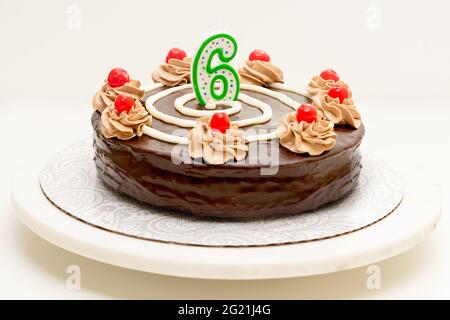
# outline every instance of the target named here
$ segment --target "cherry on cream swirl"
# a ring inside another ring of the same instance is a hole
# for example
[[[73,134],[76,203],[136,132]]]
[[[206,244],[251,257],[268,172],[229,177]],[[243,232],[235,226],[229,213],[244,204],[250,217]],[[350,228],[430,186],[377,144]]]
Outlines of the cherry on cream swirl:
[[[243,83],[253,84],[254,85],[268,87],[272,83],[278,82],[279,83],[283,83],[283,73],[280,69],[275,66],[270,62],[256,60],[252,61],[248,60],[244,62],[244,64],[239,70],[239,74],[241,78]]]
[[[111,104],[102,112],[101,119],[101,125],[102,123],[101,132],[107,138],[117,138],[121,140],[129,140],[135,137],[139,137],[143,135],[144,126],[151,126],[152,118],[139,100],[135,100],[135,104],[129,112],[123,112],[119,114],[114,105],[115,104]]]
[[[110,87],[106,82],[102,87],[95,95],[92,101],[93,108],[101,113],[110,105],[114,102],[118,95],[122,94],[131,97],[136,100],[144,98],[145,90],[140,89],[141,83],[137,80],[131,80],[122,86],[114,88]]]
[[[361,116],[355,105],[351,98],[344,99],[341,104],[339,98],[333,98],[328,95],[327,91],[322,91],[313,98],[313,105],[319,110],[323,113],[323,117],[328,120],[336,124],[347,124],[355,128],[359,128],[361,124]]]
[[[334,125],[332,122],[325,120],[320,120],[309,123],[305,121],[298,122],[296,118],[296,112],[292,112],[287,114],[280,125],[276,130],[277,135],[279,139],[280,144],[284,147],[295,153],[307,153],[312,156],[317,156],[333,148],[336,143],[336,134],[334,131]]]
[[[346,88],[349,94],[350,99],[353,96],[349,87],[345,82],[340,80],[338,81],[330,80],[332,79],[328,80],[323,79],[320,75],[316,75],[316,76],[312,78],[306,88],[306,91],[312,96],[313,96],[317,95],[320,91],[324,90],[328,91],[330,89],[335,86],[342,86]]]
[[[168,87],[172,87],[186,84],[191,82],[191,67],[192,59],[187,57],[186,56],[183,60],[171,59],[166,63],[161,64],[157,69],[153,71],[152,76],[153,81],[161,83]]]
[[[218,164],[223,164],[232,159],[239,161],[246,157],[248,149],[243,131],[238,129],[238,125],[232,124],[231,126],[224,134],[217,130],[212,129],[209,124],[209,118],[205,117],[197,119],[197,125],[189,132],[189,155],[193,158],[202,158],[209,164],[217,165]]]

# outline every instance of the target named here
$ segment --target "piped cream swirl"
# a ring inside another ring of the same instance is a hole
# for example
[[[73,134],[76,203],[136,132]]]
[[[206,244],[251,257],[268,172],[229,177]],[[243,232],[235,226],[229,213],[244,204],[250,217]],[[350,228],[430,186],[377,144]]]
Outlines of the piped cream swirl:
[[[102,87],[95,95],[92,101],[93,108],[101,113],[110,105],[114,102],[118,95],[122,94],[131,97],[136,100],[137,99],[141,99],[144,97],[145,91],[140,89],[141,83],[137,80],[132,80],[120,87],[113,88],[109,86],[106,82]]]
[[[152,118],[139,100],[135,100],[135,104],[129,112],[123,112],[119,114],[114,105],[115,104],[110,104],[103,112],[101,118],[101,125],[102,123],[101,132],[107,138],[117,138],[121,140],[128,140],[133,138],[142,136],[143,132],[144,126],[151,126]]]
[[[171,59],[166,63],[161,64],[157,69],[153,71],[152,76],[153,81],[161,83],[168,87],[172,87],[186,84],[191,82],[191,65],[192,59],[187,57],[186,56],[183,60]]]
[[[231,126],[224,134],[217,130],[212,129],[209,124],[209,118],[204,117],[197,120],[197,125],[189,132],[189,155],[193,158],[202,158],[209,164],[217,165],[218,164],[223,164],[232,159],[239,161],[246,157],[248,149],[243,131],[238,129],[238,125],[232,124]]]
[[[286,148],[295,153],[307,153],[312,156],[316,156],[333,148],[336,143],[336,134],[334,131],[334,125],[332,122],[325,120],[320,120],[310,123],[303,121],[297,123],[296,116],[296,112],[291,112],[285,116],[281,124],[276,131],[278,137],[281,145]]]
[[[306,91],[312,96],[313,96],[317,95],[320,91],[324,90],[328,91],[330,89],[335,86],[342,86],[346,88],[349,93],[350,98],[351,96],[351,92],[349,87],[345,82],[340,80],[338,81],[331,80],[327,80],[323,79],[320,75],[316,75],[318,76],[313,77],[310,81],[306,88]]]
[[[239,70],[239,74],[243,82],[254,85],[268,87],[272,83],[276,82],[283,83],[283,74],[282,70],[273,65],[271,62],[260,61],[258,60],[252,61],[248,60],[244,62],[244,64]]]
[[[313,105],[319,110],[323,113],[323,117],[328,120],[336,124],[347,124],[355,128],[359,128],[361,124],[361,116],[354,103],[351,98],[344,99],[342,103],[340,102],[339,98],[333,98],[328,95],[327,91],[322,91],[314,97],[313,101]]]

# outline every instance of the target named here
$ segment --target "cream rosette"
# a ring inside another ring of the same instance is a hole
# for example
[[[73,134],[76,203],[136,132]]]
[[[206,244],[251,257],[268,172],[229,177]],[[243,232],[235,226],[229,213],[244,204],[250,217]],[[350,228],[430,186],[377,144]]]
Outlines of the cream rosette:
[[[189,138],[189,155],[193,158],[202,158],[209,164],[217,165],[225,163],[232,159],[239,161],[246,157],[248,149],[243,131],[238,129],[237,125],[232,124],[230,128],[223,133],[218,130],[212,129],[209,124],[209,118],[204,117],[197,120],[197,125],[190,131]]]
[[[96,93],[92,101],[93,108],[101,113],[110,105],[112,104],[119,95],[124,95],[129,96],[136,100],[144,98],[145,90],[140,89],[141,83],[137,80],[131,80],[122,86],[114,88],[110,86],[105,82],[101,89]]]
[[[114,104],[110,104],[103,112],[101,118],[101,122],[102,126],[101,131],[106,138],[117,138],[121,140],[129,140],[135,137],[139,137],[143,135],[143,130],[144,126],[151,126],[152,118],[139,100],[135,100],[135,104],[129,112],[123,112],[119,113],[115,108]]]
[[[361,116],[354,103],[351,98],[347,98],[340,102],[339,98],[333,98],[328,95],[327,91],[322,91],[314,97],[313,101],[313,105],[319,110],[323,113],[323,117],[328,120],[336,124],[347,124],[355,128],[359,128],[361,124]]]
[[[334,125],[332,122],[325,120],[318,120],[311,123],[304,121],[298,122],[296,118],[296,112],[291,112],[285,116],[281,124],[276,131],[278,137],[281,145],[286,148],[295,153],[307,153],[312,156],[317,156],[333,148],[336,143],[336,134],[334,131]]]
[[[186,84],[191,82],[191,67],[192,59],[186,56],[183,60],[175,59],[169,59],[167,63],[161,64],[157,69],[153,71],[152,76],[153,81],[156,82],[161,83],[168,87],[172,87]]]
[[[282,83],[284,82],[283,77],[283,73],[280,69],[275,66],[270,62],[256,60],[252,61],[249,60],[244,62],[244,64],[239,70],[239,74],[243,82],[259,86],[269,87],[270,84],[275,82]]]
[[[306,90],[311,96],[315,96],[316,95],[322,91],[327,91],[333,87],[336,86],[342,86],[346,88],[349,93],[349,97],[351,98],[352,94],[350,89],[348,85],[343,81],[326,80],[324,79],[319,75],[313,77],[310,81],[306,88]]]

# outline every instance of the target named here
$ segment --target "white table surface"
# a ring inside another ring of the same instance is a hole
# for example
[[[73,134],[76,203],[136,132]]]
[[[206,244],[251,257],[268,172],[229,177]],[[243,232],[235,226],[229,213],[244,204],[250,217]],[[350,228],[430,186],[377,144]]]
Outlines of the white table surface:
[[[0,136],[2,140],[0,165],[0,298],[263,298],[450,298],[450,220],[448,216],[450,171],[449,128],[450,108],[447,97],[450,86],[450,46],[444,31],[450,29],[448,17],[450,3],[438,0],[431,6],[428,1],[347,0],[345,4],[331,0],[326,2],[281,0],[230,1],[220,17],[207,15],[207,0],[196,2],[197,6],[187,6],[184,0],[161,2],[155,10],[154,2],[138,1],[117,2],[114,7],[107,1],[76,0],[68,2],[46,0],[42,1],[2,0],[0,4],[0,37],[5,43],[0,53]],[[228,30],[237,36],[241,45],[239,61],[254,48],[268,49],[276,63],[285,71],[288,84],[301,87],[312,75],[326,66],[330,66],[341,72],[352,86],[367,129],[364,147],[384,158],[409,178],[409,183],[441,183],[444,196],[442,220],[431,237],[411,251],[380,263],[382,286],[381,290],[368,290],[366,268],[313,277],[268,281],[207,281],[168,277],[126,270],[89,260],[60,249],[38,238],[17,220],[10,204],[9,184],[13,173],[32,162],[41,163],[60,148],[90,135],[90,98],[100,85],[105,73],[114,65],[125,66],[136,78],[148,81],[150,72],[171,46],[180,46],[192,52],[202,35],[218,28]],[[74,291],[66,288],[66,268],[77,264],[81,269],[81,289]],[[122,12],[133,10],[133,20],[122,19]],[[118,39],[127,39],[130,45],[110,46]],[[79,12],[80,25],[71,19]],[[173,23],[167,23],[169,10]],[[338,37],[331,33],[338,29]]]

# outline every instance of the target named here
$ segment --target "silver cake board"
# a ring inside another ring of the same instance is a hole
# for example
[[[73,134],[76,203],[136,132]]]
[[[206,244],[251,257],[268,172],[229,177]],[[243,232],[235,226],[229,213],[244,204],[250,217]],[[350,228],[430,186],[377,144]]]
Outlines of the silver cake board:
[[[63,212],[90,225],[119,234],[149,240],[199,246],[237,247],[278,245],[317,240],[334,237],[361,229],[373,224],[390,214],[400,204],[404,190],[401,178],[384,164],[371,157],[364,157],[362,170],[357,187],[346,197],[339,201],[322,207],[315,211],[298,215],[249,221],[230,221],[215,219],[200,219],[185,213],[179,213],[141,203],[111,190],[98,179],[93,158],[93,151],[90,140],[86,140],[71,146],[51,158],[42,170],[40,176],[40,185],[47,198]]]

